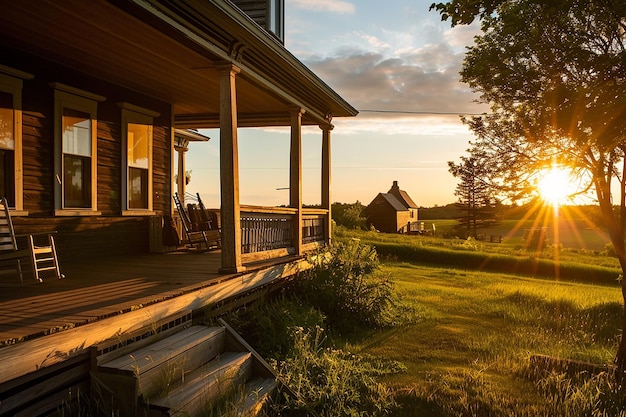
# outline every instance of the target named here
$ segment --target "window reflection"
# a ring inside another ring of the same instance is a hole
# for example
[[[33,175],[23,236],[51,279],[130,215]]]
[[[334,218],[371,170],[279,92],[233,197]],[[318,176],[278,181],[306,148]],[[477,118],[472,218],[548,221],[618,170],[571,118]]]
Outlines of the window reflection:
[[[128,209],[148,209],[149,167],[150,169],[150,144],[152,140],[152,125],[133,123],[129,123],[127,134],[128,170]]]
[[[91,208],[91,159],[92,151],[91,118],[89,114],[64,107],[62,120],[63,138],[63,176],[64,208]]]
[[[5,92],[0,92],[0,195],[5,197],[8,201],[10,207],[15,207],[15,154],[14,150],[15,146],[14,118],[13,99],[13,95]]]

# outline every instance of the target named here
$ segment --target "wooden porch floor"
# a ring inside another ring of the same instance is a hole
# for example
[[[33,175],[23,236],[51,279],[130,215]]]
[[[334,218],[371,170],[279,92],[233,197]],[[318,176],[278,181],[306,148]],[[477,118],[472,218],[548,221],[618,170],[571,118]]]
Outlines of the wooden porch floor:
[[[24,284],[19,284],[19,278],[12,276],[0,276],[0,346],[34,338],[82,325],[153,304],[212,285],[233,276],[218,273],[222,254],[218,252],[188,252],[153,254],[63,263],[60,270],[67,278],[60,280],[50,278],[38,284],[25,273]],[[273,261],[248,266],[247,273],[279,262]]]

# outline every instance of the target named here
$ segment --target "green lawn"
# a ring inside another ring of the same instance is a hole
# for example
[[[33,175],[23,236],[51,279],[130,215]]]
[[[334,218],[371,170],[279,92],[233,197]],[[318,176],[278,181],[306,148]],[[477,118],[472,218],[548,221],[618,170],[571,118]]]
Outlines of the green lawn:
[[[394,277],[398,289],[406,301],[418,309],[420,318],[417,323],[389,330],[372,332],[348,344],[347,349],[400,361],[407,365],[407,372],[388,377],[384,380],[394,389],[403,408],[394,414],[398,416],[552,416],[580,415],[581,406],[573,403],[580,400],[593,401],[592,394],[569,390],[578,396],[557,401],[550,390],[546,393],[535,379],[527,378],[530,354],[542,354],[603,364],[611,363],[617,347],[622,309],[620,290],[615,287],[587,285],[505,275],[421,266],[407,263],[384,263],[383,270]]]
[[[502,237],[502,244],[520,247],[524,247],[524,234],[528,229],[543,227],[547,228],[547,237],[549,244],[557,244],[565,248],[592,251],[603,251],[610,241],[607,233],[585,218],[574,218],[564,215],[557,219],[556,224],[552,218],[547,220],[543,218],[522,220],[502,220],[496,225],[478,230],[478,234],[488,240],[492,237]],[[424,220],[424,230],[431,232],[435,225],[435,235],[449,237],[454,235],[453,231],[459,221],[446,219],[447,220]],[[559,225],[555,229],[554,224]]]
[[[289,329],[305,329],[317,325],[324,327],[324,346],[315,344],[299,359],[292,362],[302,366],[282,368],[292,384],[300,388],[302,379],[311,382],[304,391],[310,393],[314,404],[334,404],[320,416],[358,415],[347,411],[348,399],[369,398],[369,411],[358,411],[362,416],[495,417],[553,417],[604,416],[626,417],[626,388],[619,389],[608,373],[569,376],[531,365],[531,358],[537,355],[610,367],[619,343],[623,309],[616,259],[595,251],[562,248],[539,253],[508,244],[489,244],[468,240],[377,233],[335,228],[336,247],[352,248],[337,255],[329,269],[318,274],[322,282],[317,291],[300,292],[293,300],[280,299],[276,305],[264,304],[262,312],[250,315],[256,322],[241,334],[258,334],[259,339],[269,339],[262,346],[269,347],[270,357],[281,358],[294,343],[287,335]],[[360,287],[349,300],[342,299],[343,315],[363,307],[367,288],[381,288],[377,281],[355,281],[351,273],[363,267],[370,258],[368,250],[358,249],[363,244],[378,247],[384,255],[380,270],[370,277],[390,277],[401,301],[393,322],[405,324],[382,328],[371,328],[358,320],[362,315],[341,321],[342,316],[328,319],[336,308],[317,310],[309,302],[317,298],[310,296],[350,281],[350,290]],[[371,369],[357,358],[374,358],[374,362],[388,363],[391,371],[378,373],[375,380],[362,383],[360,369]],[[378,403],[377,394],[384,401],[393,397],[397,406],[384,405],[377,413],[370,413],[372,402]],[[356,391],[345,388],[347,379],[362,387]],[[513,274],[530,265],[542,268],[525,269],[525,275]],[[561,274],[555,274],[554,265],[560,266]],[[364,385],[373,389],[365,394]],[[276,356],[270,352],[278,347]],[[462,265],[475,265],[474,269]]]
[[[471,240],[414,235],[391,234],[368,231],[346,229],[342,227],[334,228],[334,236],[339,240],[352,238],[359,239],[368,244],[375,246],[379,244],[390,243],[408,247],[453,249],[451,250],[481,252],[488,254],[497,254],[515,257],[531,257],[539,259],[556,260],[562,264],[574,263],[615,269],[619,270],[619,263],[616,257],[606,256],[605,250],[594,250],[562,245],[563,246],[549,246],[539,252],[525,246],[521,238],[509,239],[504,239],[503,243],[495,243]],[[607,242],[596,233],[588,230],[587,234],[593,235],[593,240],[591,236],[587,241],[593,242],[593,246],[605,248]],[[582,231],[578,231],[577,236],[581,236]]]

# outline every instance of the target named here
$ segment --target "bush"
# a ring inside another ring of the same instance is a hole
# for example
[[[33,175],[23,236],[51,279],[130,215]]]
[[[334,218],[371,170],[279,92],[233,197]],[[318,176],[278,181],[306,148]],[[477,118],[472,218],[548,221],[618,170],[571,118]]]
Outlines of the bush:
[[[293,348],[287,359],[281,362],[273,361],[272,365],[277,369],[282,380],[297,394],[300,401],[295,402],[283,402],[279,399],[271,405],[267,415],[296,416],[308,415],[307,411],[315,411],[314,415],[334,417],[351,416],[386,416],[395,405],[391,390],[375,380],[378,376],[406,371],[405,366],[395,361],[383,361],[353,354],[342,350],[323,347],[323,330],[319,327],[307,331],[300,327],[293,330]]]
[[[291,329],[295,327],[314,328],[318,326],[323,327],[325,317],[319,310],[295,297],[279,296],[268,303],[242,309],[228,319],[231,325],[241,334],[245,335],[246,340],[263,356],[276,358],[283,357],[291,350],[292,342]]]
[[[375,249],[371,246],[361,244],[358,240],[349,240],[344,242],[333,244],[308,259],[312,267],[300,274],[296,282],[296,291],[313,305],[320,309],[334,325],[350,329],[356,324],[378,327],[397,324],[404,316],[405,310],[396,294],[392,280],[379,270],[379,260]]]
[[[606,254],[606,256],[614,257],[617,258],[617,254],[614,247],[612,243],[607,243],[605,246],[604,254]]]

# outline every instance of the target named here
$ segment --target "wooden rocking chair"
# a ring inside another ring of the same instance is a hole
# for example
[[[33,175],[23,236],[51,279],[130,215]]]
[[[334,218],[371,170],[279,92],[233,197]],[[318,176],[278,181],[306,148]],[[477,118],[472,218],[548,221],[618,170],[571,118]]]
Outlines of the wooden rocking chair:
[[[209,246],[209,241],[207,236],[204,230],[199,230],[195,229],[193,224],[178,195],[178,193],[174,193],[173,198],[182,224],[184,231],[184,239],[188,245],[192,246],[197,245],[202,246],[200,245],[204,244],[208,250]]]

